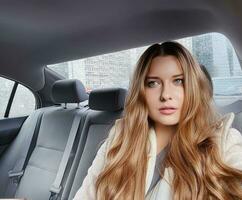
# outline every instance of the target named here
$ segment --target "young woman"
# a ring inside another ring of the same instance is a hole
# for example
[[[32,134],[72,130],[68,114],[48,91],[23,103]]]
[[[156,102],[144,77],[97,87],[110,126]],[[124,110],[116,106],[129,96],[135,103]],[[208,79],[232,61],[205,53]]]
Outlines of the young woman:
[[[89,200],[137,200],[152,199],[197,200],[212,199],[227,200],[242,199],[242,136],[237,130],[230,127],[233,120],[234,114],[232,113],[222,117],[216,113],[212,103],[212,89],[207,78],[194,58],[183,46],[175,42],[166,42],[161,44],[154,44],[145,51],[138,62],[125,104],[124,117],[118,120],[112,128],[107,139],[100,148],[83,182],[74,199]]]

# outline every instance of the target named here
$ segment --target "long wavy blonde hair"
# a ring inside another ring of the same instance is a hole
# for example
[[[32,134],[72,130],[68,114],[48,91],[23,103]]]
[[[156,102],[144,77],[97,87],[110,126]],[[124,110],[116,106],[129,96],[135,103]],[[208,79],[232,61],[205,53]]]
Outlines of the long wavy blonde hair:
[[[223,118],[219,116],[211,104],[212,96],[211,87],[207,79],[196,60],[192,56],[188,50],[178,43],[174,42],[167,42],[160,44],[155,44],[149,47],[141,56],[136,67],[125,104],[124,115],[120,122],[120,126],[117,130],[117,137],[110,147],[107,154],[107,161],[103,171],[99,175],[96,182],[96,194],[98,200],[145,200],[145,191],[146,175],[148,159],[147,153],[149,129],[153,122],[148,115],[148,109],[144,98],[145,84],[145,79],[152,61],[155,57],[171,55],[176,57],[182,67],[184,78],[184,102],[179,122],[177,126],[177,130],[169,144],[169,150],[164,161],[166,166],[171,167],[174,173],[174,177],[172,183],[172,194],[174,200],[184,200],[190,199],[194,200],[215,199],[223,200],[238,199],[242,199],[242,171],[231,167],[225,164],[222,160],[215,132],[221,131]]]

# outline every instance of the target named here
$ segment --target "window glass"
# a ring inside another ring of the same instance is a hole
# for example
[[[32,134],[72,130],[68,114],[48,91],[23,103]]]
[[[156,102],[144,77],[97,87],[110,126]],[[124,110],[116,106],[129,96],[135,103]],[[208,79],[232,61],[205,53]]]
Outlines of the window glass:
[[[199,63],[205,65],[212,78],[214,86],[214,97],[217,104],[221,106],[225,105],[242,98],[242,71],[236,54],[230,42],[224,35],[217,33],[210,33],[176,40],[188,48],[197,59]],[[148,46],[136,48],[118,52],[72,61],[48,66],[53,70],[67,78],[76,78],[81,80],[86,87],[87,91],[98,88],[113,87],[121,87],[128,88],[130,79],[138,59],[143,52]]]
[[[29,89],[25,87],[20,84],[19,83],[13,100],[13,102],[10,110],[9,117],[14,117],[25,116],[30,114],[34,111],[36,104],[35,98],[33,94]]]
[[[2,77],[0,77],[0,118],[4,118],[4,116],[7,106],[12,90],[14,83],[13,81],[6,79]]]
[[[212,78],[214,90],[214,97],[215,101],[218,106],[224,106],[240,99],[242,99],[242,72],[240,64],[238,58],[234,49],[228,39],[224,35],[216,33],[211,33],[198,36],[182,39],[178,41],[188,48],[197,59],[199,63],[205,65],[205,66]]]

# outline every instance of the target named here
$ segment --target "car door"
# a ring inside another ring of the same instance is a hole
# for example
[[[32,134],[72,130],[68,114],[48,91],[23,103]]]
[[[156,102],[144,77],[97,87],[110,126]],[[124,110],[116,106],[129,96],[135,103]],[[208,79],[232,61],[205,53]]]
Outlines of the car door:
[[[31,112],[35,110],[36,106],[36,99],[34,94],[31,90],[26,87],[15,81],[10,80],[6,78],[0,77],[0,157],[4,151],[11,143],[17,135],[23,123]]]

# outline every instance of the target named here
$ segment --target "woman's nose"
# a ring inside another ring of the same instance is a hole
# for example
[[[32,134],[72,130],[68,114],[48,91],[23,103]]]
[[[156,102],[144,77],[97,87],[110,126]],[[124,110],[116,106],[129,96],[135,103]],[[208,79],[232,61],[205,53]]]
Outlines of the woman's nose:
[[[162,101],[166,101],[172,99],[171,94],[171,89],[168,84],[164,84],[161,90],[160,99]]]

